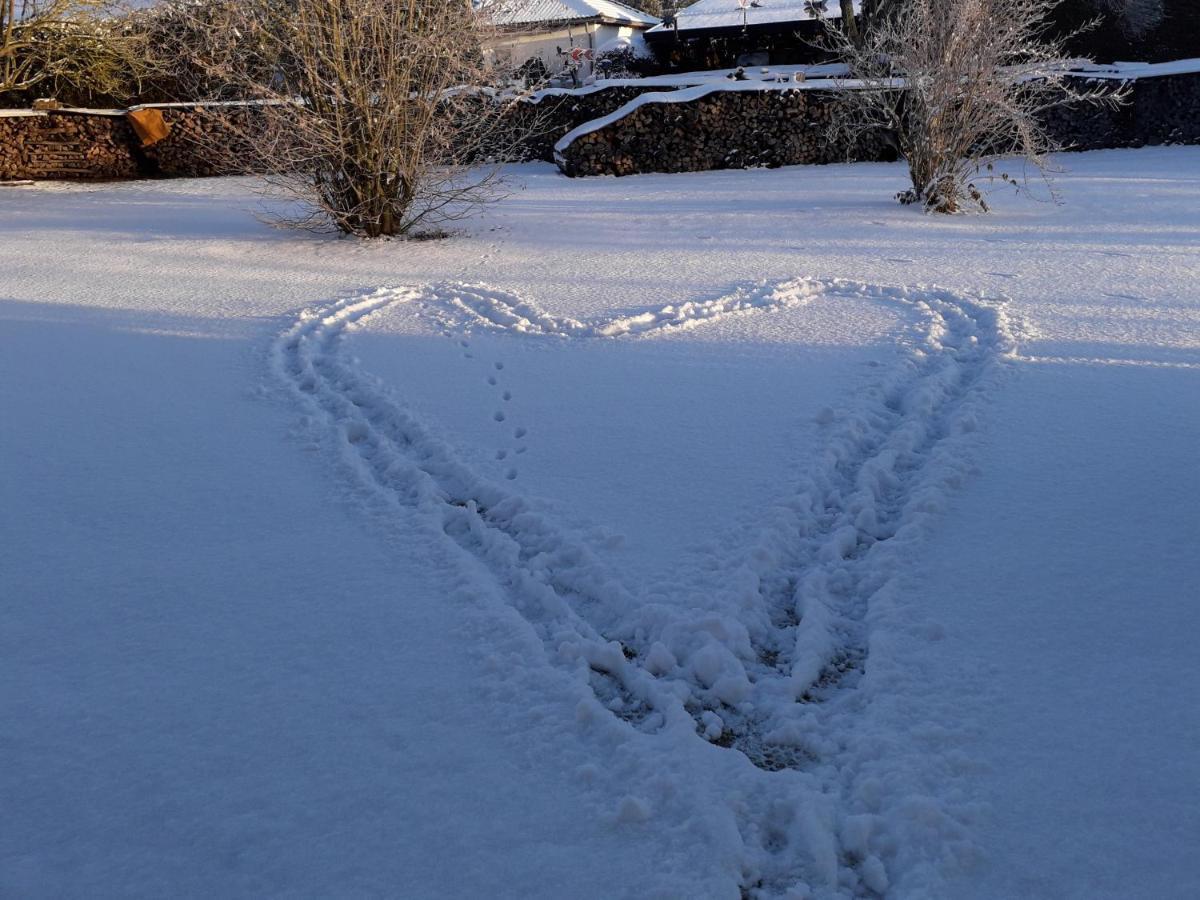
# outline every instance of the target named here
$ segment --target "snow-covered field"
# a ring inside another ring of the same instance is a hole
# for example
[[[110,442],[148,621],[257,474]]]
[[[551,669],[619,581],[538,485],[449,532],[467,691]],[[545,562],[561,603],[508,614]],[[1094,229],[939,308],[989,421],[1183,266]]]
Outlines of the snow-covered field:
[[[1200,896],[1200,356],[1200,147],[1062,156],[1064,207],[999,197],[994,215],[934,219],[893,204],[903,168],[872,165],[568,181],[547,165],[514,167],[511,195],[444,241],[366,245],[260,225],[250,180],[26,187],[0,192],[0,897],[10,897],[1189,898]]]

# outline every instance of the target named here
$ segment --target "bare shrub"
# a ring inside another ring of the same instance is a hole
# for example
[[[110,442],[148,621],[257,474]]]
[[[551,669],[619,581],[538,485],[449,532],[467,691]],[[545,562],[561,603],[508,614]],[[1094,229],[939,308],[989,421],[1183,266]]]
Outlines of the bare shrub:
[[[993,164],[1001,157],[1018,157],[1055,198],[1047,154],[1061,148],[1044,127],[1045,114],[1052,108],[1071,103],[1119,103],[1124,92],[1071,77],[1062,38],[1047,37],[1049,19],[1059,0],[909,0],[873,20],[870,30],[860,31],[857,38],[830,28],[830,44],[849,66],[850,75],[836,94],[831,138],[843,146],[854,146],[865,134],[882,131],[892,136],[909,170],[912,187],[898,196],[905,203],[919,203],[927,211],[953,213],[972,208],[987,211],[986,186],[997,180],[1027,188],[1028,173],[1017,180],[994,174]]]
[[[0,0],[0,105],[27,103],[35,96],[58,96],[73,102],[96,98],[123,99],[136,90],[138,81],[148,70],[145,38],[127,28],[112,0]]]
[[[155,60],[154,71],[142,97],[143,102],[240,101],[262,93],[261,85],[271,85],[276,73],[287,61],[280,57],[283,35],[260,33],[284,23],[287,14],[282,7],[275,12],[276,24],[258,21],[258,11],[234,0],[163,0],[150,6],[136,10],[129,15],[130,26],[145,36]]]
[[[256,102],[257,116],[230,117],[228,126],[241,132],[213,143],[212,153],[234,145],[252,156],[238,167],[264,173],[273,187],[304,203],[306,213],[288,220],[303,225],[331,224],[341,231],[371,237],[406,234],[417,228],[435,228],[496,196],[498,167],[517,141],[506,129],[506,100],[488,86],[494,77],[480,50],[483,25],[467,0],[217,0],[199,6],[177,3],[171,13],[179,39],[167,42],[167,57],[178,59],[176,79],[183,85],[191,79],[195,93]]]

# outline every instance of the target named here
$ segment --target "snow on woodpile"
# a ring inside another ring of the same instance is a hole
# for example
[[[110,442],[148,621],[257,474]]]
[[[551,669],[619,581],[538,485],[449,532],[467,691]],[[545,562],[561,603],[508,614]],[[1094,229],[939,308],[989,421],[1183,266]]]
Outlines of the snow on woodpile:
[[[556,158],[561,159],[562,155],[571,144],[580,137],[600,130],[620,121],[647,104],[676,104],[694,102],[717,92],[755,93],[766,91],[782,92],[796,90],[832,89],[836,87],[855,87],[860,83],[847,80],[799,81],[781,74],[777,77],[765,77],[761,75],[756,79],[737,80],[725,79],[704,82],[680,90],[661,92],[647,92],[634,98],[610,114],[582,124],[561,138],[555,146]]]
[[[1158,63],[1134,62],[1117,62],[1110,65],[1086,65],[1078,67],[1079,72],[1089,77],[1128,80],[1200,73],[1200,59],[1184,59]]]
[[[739,91],[710,91],[700,87],[677,92],[673,102],[645,103],[613,125],[581,134],[559,152],[558,162],[565,173],[572,176],[601,175],[625,175],[649,172],[673,172],[828,163],[850,159],[875,161],[890,158],[891,152],[882,135],[872,134],[852,146],[832,143],[825,136],[830,118],[829,92],[808,90],[767,90],[748,87]]]
[[[735,68],[720,69],[670,73],[639,78],[604,78],[581,88],[544,88],[530,95],[531,102],[538,102],[544,97],[566,95],[577,97],[619,86],[639,87],[645,89],[653,87],[675,88],[714,84],[720,85],[729,84],[736,72]],[[845,78],[849,71],[841,63],[825,63],[814,65],[772,65],[768,72],[773,82],[783,77],[790,81],[799,81],[801,75],[806,82],[821,78]],[[748,80],[762,80],[762,72],[752,75]]]
[[[688,171],[754,165],[790,165],[829,161],[807,133],[815,124],[809,117],[818,105],[781,99],[795,94],[858,88],[862,83],[845,77],[812,77],[812,68],[804,76],[804,67],[776,67],[741,71],[741,80],[732,77],[702,78],[706,72],[674,77],[671,84],[680,88],[642,92],[605,115],[578,124],[556,142],[553,157],[569,175]],[[1044,124],[1064,148],[1082,150],[1200,142],[1200,63],[1198,59],[1163,63],[1077,64],[1071,70],[1078,78],[1133,82],[1134,90],[1128,103],[1115,109],[1071,105],[1047,111]],[[856,152],[843,147],[839,158],[879,159],[880,147],[871,145]],[[765,102],[766,93],[781,97],[778,105]],[[892,86],[903,89],[904,79],[895,79]],[[796,129],[806,133],[797,139]]]

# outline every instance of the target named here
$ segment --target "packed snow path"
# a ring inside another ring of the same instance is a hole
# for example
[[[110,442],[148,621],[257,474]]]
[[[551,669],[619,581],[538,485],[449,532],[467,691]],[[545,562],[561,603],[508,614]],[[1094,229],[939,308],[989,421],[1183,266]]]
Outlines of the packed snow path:
[[[856,781],[870,776],[854,760],[855,727],[872,692],[860,697],[873,645],[873,627],[897,601],[896,569],[920,540],[928,517],[940,509],[946,491],[959,485],[970,463],[967,448],[999,360],[1016,350],[1002,305],[934,289],[892,289],[833,280],[800,280],[738,289],[715,300],[675,305],[596,323],[552,316],[525,299],[493,288],[453,284],[378,290],[306,312],[274,343],[273,370],[306,411],[305,426],[334,443],[343,467],[378,507],[417,507],[436,528],[493,575],[497,589],[537,632],[548,658],[576,673],[592,694],[581,699],[580,717],[612,714],[638,730],[677,742],[697,734],[718,747],[734,749],[762,772],[748,787],[755,799],[735,815],[745,848],[743,892],[772,896],[805,886],[881,895],[889,885],[887,866],[900,851],[889,833],[888,811],[850,816]],[[903,305],[916,316],[908,353],[896,369],[883,375],[855,408],[818,414],[827,431],[826,449],[751,545],[713,562],[701,604],[688,592],[666,603],[636,598],[584,542],[539,514],[521,495],[477,476],[342,351],[344,335],[370,316],[395,304],[418,304],[446,325],[456,316],[521,334],[569,340],[646,335],[658,330],[690,328],[730,315],[765,311],[850,296]],[[822,804],[817,797],[834,798],[833,821],[816,827],[803,819]],[[781,787],[769,775],[784,770],[806,776]],[[800,794],[789,808],[778,801],[784,791]]]

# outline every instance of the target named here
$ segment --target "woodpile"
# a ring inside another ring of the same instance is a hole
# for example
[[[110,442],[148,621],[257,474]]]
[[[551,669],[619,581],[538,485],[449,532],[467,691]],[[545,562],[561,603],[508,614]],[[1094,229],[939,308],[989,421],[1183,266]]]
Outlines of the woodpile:
[[[1049,111],[1044,117],[1044,124],[1049,134],[1065,148],[1075,150],[1125,148],[1170,144],[1200,144],[1200,74],[1182,74],[1139,79],[1132,82],[1132,91],[1127,103],[1116,108],[1087,105],[1068,106]]]
[[[828,89],[787,89],[759,91],[715,91],[685,103],[648,101],[618,120],[577,138],[564,150],[560,166],[569,176],[610,175],[826,163],[849,160],[866,161],[895,159],[895,144],[882,134],[865,137],[856,147],[833,146],[824,138],[829,115]],[[1084,150],[1166,144],[1200,144],[1200,74],[1147,77],[1134,82],[1130,103],[1115,109],[1091,105],[1059,108],[1045,115],[1046,130],[1066,148]]]
[[[883,141],[870,141],[853,148],[833,147],[824,135],[829,119],[829,106],[818,90],[783,89],[758,91],[715,91],[688,102],[651,102],[643,104],[618,121],[575,139],[565,150],[562,166],[567,175],[625,175],[643,172],[677,172],[824,163],[854,159],[882,159],[888,155]]]
[[[676,172],[894,158],[894,148],[880,135],[852,147],[834,147],[824,138],[829,115],[828,89],[782,87],[759,91],[715,91],[688,102],[647,101],[620,119],[574,140],[565,150],[560,165],[568,175],[624,175],[645,172]],[[145,149],[124,115],[53,109],[32,115],[0,116],[0,181],[31,179],[100,179],[145,176],[195,177],[254,173],[255,154],[244,141],[261,112],[253,106],[157,106],[170,130],[165,138]],[[1049,132],[1064,145],[1081,150],[1174,143],[1200,144],[1200,73],[1138,79],[1129,103],[1115,110],[1091,106],[1054,110],[1044,122]],[[513,113],[513,127],[524,143],[528,158],[550,160],[555,142],[579,125],[609,115],[644,91],[664,88],[628,86],[546,95],[537,103],[519,103]]]
[[[588,91],[544,95],[536,101],[525,101],[515,105],[510,114],[515,135],[520,135],[524,148],[524,159],[554,162],[554,146],[563,136],[583,123],[609,115],[634,98],[647,91],[671,91],[672,87],[622,85],[592,89]]]
[[[158,174],[174,177],[200,177],[255,174],[255,151],[246,144],[245,135],[254,128],[254,121],[260,114],[254,106],[194,106],[165,108],[161,110],[170,130],[168,136],[145,151],[147,158]]]
[[[1200,144],[1200,75],[1177,75],[1143,79],[1135,82],[1132,106],[1135,122],[1131,146],[1174,144]]]
[[[162,115],[170,130],[165,138],[146,148],[124,115],[62,110],[40,115],[0,117],[0,180],[27,179],[106,179],[148,176],[196,177],[253,173],[253,155],[240,138],[253,123],[255,107],[208,107],[161,108]]]
[[[45,115],[0,118],[0,179],[98,179],[135,177],[141,171],[134,155],[132,131],[122,117],[80,114],[69,112],[50,112]]]

